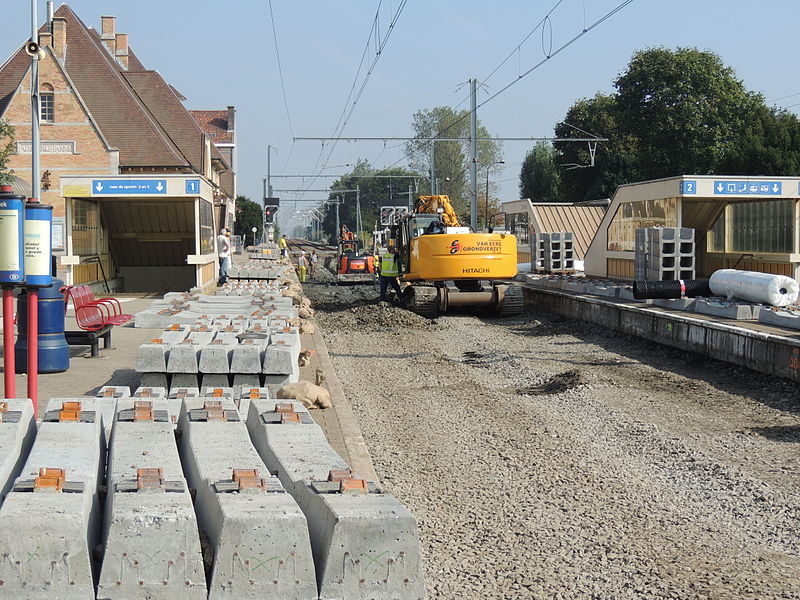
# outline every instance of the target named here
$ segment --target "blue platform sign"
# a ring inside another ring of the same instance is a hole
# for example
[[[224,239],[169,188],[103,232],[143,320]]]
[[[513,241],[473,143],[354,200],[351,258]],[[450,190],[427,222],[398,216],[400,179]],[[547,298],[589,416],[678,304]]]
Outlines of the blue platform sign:
[[[714,195],[759,195],[778,196],[782,194],[782,182],[776,181],[751,181],[747,182],[737,181],[714,181]]]
[[[163,179],[131,180],[99,180],[92,180],[92,191],[94,195],[119,195],[130,194],[151,195],[166,194],[167,190],[167,181]]]
[[[200,188],[200,179],[191,179],[185,181],[185,194],[199,194]]]
[[[680,184],[680,194],[697,194],[697,184],[696,180],[682,180]]]

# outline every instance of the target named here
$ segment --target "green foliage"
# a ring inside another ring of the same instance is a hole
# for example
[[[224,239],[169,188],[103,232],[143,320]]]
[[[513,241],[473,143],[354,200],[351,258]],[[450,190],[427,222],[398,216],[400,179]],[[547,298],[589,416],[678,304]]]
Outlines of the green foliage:
[[[7,168],[8,161],[10,156],[14,150],[14,127],[8,123],[6,119],[0,119],[0,140],[9,139],[5,145],[0,145],[0,184],[11,184],[14,175],[14,171]]]
[[[527,198],[537,202],[556,202],[561,200],[561,168],[558,162],[558,154],[550,143],[540,141],[527,153],[522,165],[520,173],[520,194],[522,198]]]
[[[262,230],[263,222],[262,210],[260,206],[245,196],[239,195],[236,199],[236,220],[234,224],[234,234],[242,236],[249,244],[253,238],[252,228],[257,227],[256,239],[260,239]]]
[[[381,206],[408,205],[408,188],[412,185],[412,199],[423,193],[419,190],[424,181],[414,172],[401,167],[395,167],[376,171],[366,160],[358,160],[350,173],[332,184],[328,199],[333,200],[340,196],[343,201],[339,206],[339,216],[340,224],[347,225],[350,230],[356,232],[357,208],[355,192],[337,192],[337,190],[354,190],[358,187],[361,212],[362,227],[366,238],[371,238],[371,233],[377,225]],[[332,241],[337,240],[336,223],[336,207],[332,202],[323,207],[323,232]]]
[[[439,182],[439,191],[449,196],[460,219],[464,222],[469,222],[470,203],[469,198],[470,149],[468,140],[462,141],[440,141],[435,143],[435,172]],[[470,133],[470,111],[466,109],[458,111],[450,107],[442,106],[418,111],[413,116],[412,126],[415,138],[431,138],[435,137],[456,138],[468,138]],[[420,139],[408,141],[406,148],[412,169],[429,178],[421,181],[420,195],[430,194],[431,141]],[[502,145],[499,141],[486,140],[478,142],[477,154],[478,162],[482,164],[492,164],[502,159]],[[478,122],[477,137],[490,137],[488,130]]]
[[[800,124],[794,115],[766,107],[762,96],[747,90],[731,68],[725,66],[719,56],[711,52],[688,48],[675,49],[655,48],[636,52],[624,73],[615,80],[616,94],[579,100],[569,110],[563,122],[556,127],[556,137],[584,137],[589,133],[612,140],[599,144],[594,168],[578,168],[564,171],[562,179],[565,198],[571,201],[610,197],[619,184],[687,174],[771,174],[800,175]],[[586,143],[556,143],[562,164],[588,165],[589,159]]]

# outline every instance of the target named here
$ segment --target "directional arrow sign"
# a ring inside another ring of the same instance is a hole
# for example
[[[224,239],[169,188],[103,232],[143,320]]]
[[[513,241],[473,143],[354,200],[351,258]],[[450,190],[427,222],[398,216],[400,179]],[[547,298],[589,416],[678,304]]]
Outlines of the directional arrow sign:
[[[776,181],[762,181],[761,180],[744,182],[740,181],[714,181],[714,195],[755,195],[778,196],[782,195],[782,182]]]
[[[167,181],[164,179],[148,179],[144,180],[92,180],[92,187],[93,194],[98,195],[153,195],[166,194],[167,186]]]

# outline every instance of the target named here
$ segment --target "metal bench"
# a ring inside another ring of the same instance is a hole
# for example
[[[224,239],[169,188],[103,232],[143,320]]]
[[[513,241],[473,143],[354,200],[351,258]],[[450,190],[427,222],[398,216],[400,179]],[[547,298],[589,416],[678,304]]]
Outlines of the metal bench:
[[[79,286],[65,286],[62,290],[65,300],[65,312],[70,298],[72,299],[75,310],[76,322],[81,331],[65,331],[65,337],[68,345],[89,345],[92,358],[99,356],[99,340],[103,339],[105,348],[109,348],[111,343],[111,330],[113,326],[125,324],[132,319],[132,315],[123,313],[120,302],[114,297],[95,298],[91,289],[85,285]]]

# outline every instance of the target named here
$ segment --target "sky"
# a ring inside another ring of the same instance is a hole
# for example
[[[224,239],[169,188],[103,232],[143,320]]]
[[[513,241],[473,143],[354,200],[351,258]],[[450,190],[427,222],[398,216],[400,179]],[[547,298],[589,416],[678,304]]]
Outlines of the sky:
[[[333,178],[281,178],[288,174],[346,174],[357,159],[365,159],[378,168],[407,165],[402,141],[345,142],[293,141],[295,137],[333,136],[342,115],[352,112],[340,135],[355,137],[409,137],[415,111],[445,105],[468,109],[468,79],[480,81],[478,119],[494,135],[505,137],[549,137],[575,100],[613,91],[613,83],[636,51],[650,47],[693,47],[717,53],[750,90],[762,93],[768,102],[797,113],[800,108],[800,84],[795,63],[799,1],[790,0],[634,0],[581,36],[581,32],[621,5],[625,0],[502,0],[490,3],[471,0],[271,0],[233,0],[217,3],[182,0],[121,2],[74,0],[68,4],[85,23],[98,29],[101,15],[117,16],[117,32],[128,33],[130,45],[147,68],[154,69],[185,96],[187,109],[222,109],[231,104],[237,108],[238,192],[260,202],[267,169],[267,145],[271,146],[272,188],[281,199],[279,214],[284,227],[323,197]],[[504,165],[493,166],[489,176],[501,201],[518,199],[520,165],[535,141],[508,141],[503,144]],[[30,35],[31,1],[7,0],[3,4],[4,35],[0,37],[0,62],[4,62]],[[41,21],[45,14],[45,1],[36,0]],[[355,106],[350,92],[363,89]],[[479,190],[487,176],[479,169]],[[578,39],[559,52],[555,52],[578,35]],[[512,87],[489,99],[509,83]],[[309,190],[302,194],[285,191],[298,189]]]

